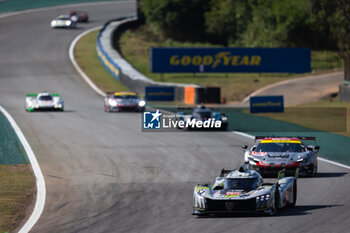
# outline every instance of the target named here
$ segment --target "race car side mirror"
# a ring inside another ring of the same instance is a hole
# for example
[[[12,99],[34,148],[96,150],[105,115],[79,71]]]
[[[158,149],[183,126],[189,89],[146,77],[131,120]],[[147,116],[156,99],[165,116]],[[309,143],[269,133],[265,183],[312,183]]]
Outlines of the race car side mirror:
[[[242,148],[244,151],[248,149],[248,146],[247,145],[243,145]]]
[[[314,150],[317,152],[319,151],[320,147],[321,146],[315,146]]]

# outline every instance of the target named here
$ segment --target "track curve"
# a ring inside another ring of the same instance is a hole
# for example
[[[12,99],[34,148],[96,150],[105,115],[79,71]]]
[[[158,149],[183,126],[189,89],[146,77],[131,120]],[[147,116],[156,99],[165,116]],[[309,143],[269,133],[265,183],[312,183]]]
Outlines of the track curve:
[[[350,222],[346,220],[350,214],[350,198],[349,194],[350,178],[347,169],[320,162],[320,176],[315,178],[303,178],[299,180],[298,203],[295,209],[285,210],[275,217],[263,217],[241,216],[226,218],[198,218],[191,216],[193,187],[196,183],[211,182],[218,174],[222,167],[238,167],[243,160],[241,144],[252,144],[252,140],[227,132],[212,132],[142,133],[140,129],[141,123],[141,115],[132,113],[108,114],[103,111],[103,99],[94,93],[75,71],[68,58],[68,48],[74,37],[84,30],[101,24],[110,19],[136,13],[134,2],[109,2],[76,6],[73,9],[88,11],[93,21],[88,24],[80,24],[78,30],[50,30],[49,21],[57,15],[69,11],[70,7],[32,12],[0,19],[0,103],[9,111],[21,128],[36,154],[44,174],[47,185],[47,198],[44,212],[31,232],[231,232],[347,232],[350,227]],[[67,112],[61,113],[49,112],[29,113],[24,111],[24,97],[26,93],[44,90],[59,92],[65,99]]]

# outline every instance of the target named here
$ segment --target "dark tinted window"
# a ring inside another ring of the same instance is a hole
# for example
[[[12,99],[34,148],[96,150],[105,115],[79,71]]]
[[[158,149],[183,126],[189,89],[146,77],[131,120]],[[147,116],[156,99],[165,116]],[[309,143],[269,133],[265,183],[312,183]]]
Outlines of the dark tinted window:
[[[46,96],[41,96],[40,95],[39,100],[42,100],[47,101],[52,100],[52,96],[48,95],[44,95]]]
[[[121,99],[137,99],[138,97],[134,95],[116,95],[118,96],[114,96],[114,98]]]
[[[211,110],[207,109],[205,110],[199,109],[201,110],[195,110],[194,113],[195,116],[199,116],[201,118],[211,118]]]
[[[301,152],[305,151],[304,147],[302,144],[296,143],[260,143],[257,147],[255,151],[258,152]]]
[[[224,189],[251,189],[249,190],[257,189],[259,186],[259,179],[257,178],[245,178],[241,179],[235,178],[225,178],[224,187]]]

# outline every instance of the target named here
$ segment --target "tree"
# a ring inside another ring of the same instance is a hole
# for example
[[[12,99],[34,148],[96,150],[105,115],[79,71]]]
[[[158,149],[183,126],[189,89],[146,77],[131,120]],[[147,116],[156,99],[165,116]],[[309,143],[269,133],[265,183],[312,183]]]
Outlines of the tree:
[[[252,19],[249,23],[247,29],[241,36],[241,40],[244,46],[253,47],[271,47],[300,46],[311,33],[309,25],[309,16],[311,12],[311,4],[309,0],[256,0],[256,3],[251,4],[252,10]],[[303,31],[303,33],[298,33],[299,31]]]
[[[209,11],[205,13],[205,21],[206,31],[213,41],[223,44],[236,44],[239,38],[240,34],[246,30],[247,24],[251,18],[251,14],[250,1],[244,0],[211,0],[210,4],[211,6]]]
[[[340,55],[344,61],[344,80],[350,81],[350,0],[313,0],[313,11],[315,18],[315,27],[323,27],[323,30],[329,30],[333,39],[334,39],[338,48]]]
[[[203,41],[205,37],[204,13],[208,8],[208,1],[206,0],[143,0],[141,6],[146,18],[146,23],[151,26],[154,32],[160,34],[164,34],[165,37],[181,41]]]

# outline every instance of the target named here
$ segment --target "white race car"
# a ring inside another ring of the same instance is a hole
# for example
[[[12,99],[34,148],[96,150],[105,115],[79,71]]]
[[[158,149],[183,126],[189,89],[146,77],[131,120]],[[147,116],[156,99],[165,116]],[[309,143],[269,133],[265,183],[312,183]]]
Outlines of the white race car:
[[[62,97],[59,94],[55,93],[50,94],[48,93],[36,93],[32,94],[27,94],[26,99],[26,103],[25,107],[27,112],[32,112],[36,110],[53,110],[64,111],[64,101]]]
[[[75,28],[77,23],[75,20],[73,20],[70,16],[64,15],[60,15],[55,19],[51,21],[51,28]]]

